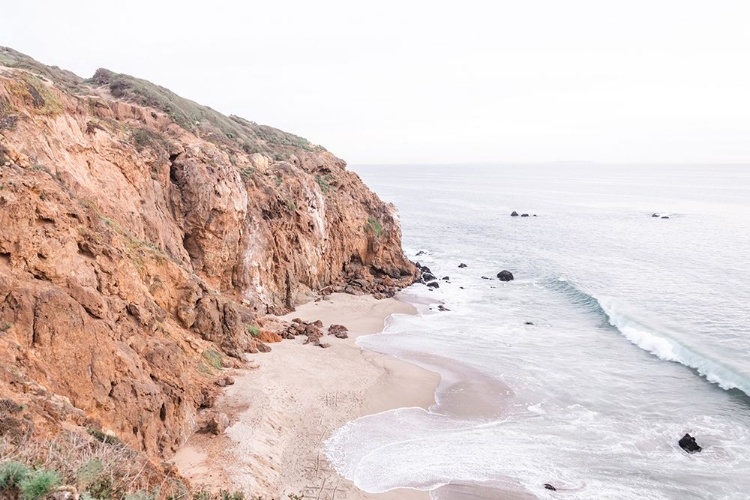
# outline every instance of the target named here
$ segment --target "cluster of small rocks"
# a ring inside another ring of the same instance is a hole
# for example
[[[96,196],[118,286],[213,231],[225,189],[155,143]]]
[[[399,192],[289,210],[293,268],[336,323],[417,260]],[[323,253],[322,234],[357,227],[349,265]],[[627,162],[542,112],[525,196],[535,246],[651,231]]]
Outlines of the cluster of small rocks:
[[[367,268],[359,263],[348,263],[344,270],[344,275],[345,283],[341,285],[329,287],[323,292],[347,293],[353,295],[363,295],[370,294],[377,299],[389,298],[394,296],[399,289],[409,285],[413,279],[411,276],[403,277],[394,271],[393,276]]]
[[[330,347],[330,344],[320,342],[320,340],[323,335],[323,323],[319,320],[312,322],[306,322],[298,318],[294,318],[291,324],[279,333],[285,339],[293,339],[298,336],[303,335],[307,337],[304,344],[312,344],[324,348]]]
[[[418,262],[414,263],[419,272],[419,282],[426,284],[430,288],[439,288],[439,283],[437,283],[437,278],[432,272],[429,267],[422,265]]]

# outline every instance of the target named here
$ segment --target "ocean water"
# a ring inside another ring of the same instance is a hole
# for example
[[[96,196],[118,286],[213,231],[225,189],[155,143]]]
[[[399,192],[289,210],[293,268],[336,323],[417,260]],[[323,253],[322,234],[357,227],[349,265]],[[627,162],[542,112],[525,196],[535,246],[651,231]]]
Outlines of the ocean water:
[[[358,339],[360,346],[410,360],[440,372],[443,378],[432,409],[405,408],[359,418],[335,432],[326,444],[328,457],[339,472],[370,493],[405,487],[431,490],[433,499],[446,498],[444,485],[485,485],[522,490],[536,498],[618,499],[750,499],[750,166],[631,166],[562,164],[526,166],[370,166],[353,168],[374,191],[399,209],[406,253],[443,278],[437,291],[415,284],[403,294],[421,305],[421,315],[390,317],[384,333]],[[686,431],[694,435],[704,452],[688,456],[676,443]],[[513,272],[516,280],[504,284],[495,277],[503,268]],[[509,217],[512,210],[538,217]],[[450,311],[436,313],[436,303],[443,303]],[[558,487],[557,493],[544,489],[545,482]],[[505,498],[499,490],[486,498]]]

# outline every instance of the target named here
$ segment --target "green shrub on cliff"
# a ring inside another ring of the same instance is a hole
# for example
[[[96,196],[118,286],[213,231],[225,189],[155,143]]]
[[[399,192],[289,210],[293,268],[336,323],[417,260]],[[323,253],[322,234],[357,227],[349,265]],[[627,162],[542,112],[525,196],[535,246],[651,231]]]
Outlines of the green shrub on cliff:
[[[14,461],[9,461],[0,463],[0,492],[9,490],[17,487],[19,483],[27,477],[31,473],[31,469],[29,467],[22,463]]]
[[[330,181],[332,180],[332,176],[330,174],[323,177],[319,175],[316,176],[315,179],[321,190],[325,194],[329,192],[332,188]]]
[[[254,325],[249,325],[247,328],[248,334],[249,332],[252,337],[256,338],[258,337],[260,333],[260,329],[258,326]]]
[[[222,357],[219,353],[212,349],[208,349],[202,353],[202,356],[211,367],[218,369],[222,369]]]
[[[22,500],[35,500],[43,498],[61,483],[60,476],[55,472],[42,469],[29,474],[17,484],[21,494]]]
[[[377,219],[370,217],[368,219],[368,223],[365,227],[365,231],[373,231],[377,238],[381,235],[383,227],[381,223]]]

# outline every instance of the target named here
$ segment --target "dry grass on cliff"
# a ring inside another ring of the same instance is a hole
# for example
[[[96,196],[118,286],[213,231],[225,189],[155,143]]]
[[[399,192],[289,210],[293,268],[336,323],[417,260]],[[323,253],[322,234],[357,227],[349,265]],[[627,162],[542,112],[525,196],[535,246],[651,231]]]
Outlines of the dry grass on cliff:
[[[28,441],[15,446],[0,441],[0,462],[19,462],[40,471],[54,472],[60,479],[62,484],[75,486],[79,492],[87,492],[90,499],[111,499],[130,498],[139,492],[148,492],[148,496],[143,498],[164,499],[170,498],[175,500],[190,498],[189,489],[182,480],[149,461],[143,454],[135,452],[120,442],[106,439],[101,440],[73,432],[63,432],[54,439],[43,441]]]
[[[247,497],[242,493],[223,490],[217,493],[202,490],[192,491],[187,483],[177,475],[174,468],[166,464],[159,466],[150,461],[144,454],[133,451],[121,442],[100,432],[89,430],[90,436],[74,432],[62,432],[54,439],[43,441],[28,441],[12,444],[0,438],[0,498],[7,500],[23,499],[40,500],[60,485],[71,486],[81,494],[81,500],[264,500],[261,496]],[[289,500],[301,500],[301,495],[289,494]]]
[[[44,77],[67,90],[74,91],[82,90],[82,79],[73,73],[55,66],[48,66],[41,63],[26,55],[7,47],[0,47],[0,65],[8,67],[26,70]]]

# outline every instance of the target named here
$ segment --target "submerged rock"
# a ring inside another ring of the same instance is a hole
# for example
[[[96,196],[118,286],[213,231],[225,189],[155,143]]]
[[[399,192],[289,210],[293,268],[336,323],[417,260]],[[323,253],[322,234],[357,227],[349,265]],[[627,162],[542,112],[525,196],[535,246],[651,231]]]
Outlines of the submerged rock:
[[[521,217],[529,217],[529,214],[528,213],[525,213],[521,214]]]
[[[702,451],[702,447],[698,445],[694,437],[687,433],[679,440],[679,446],[688,453],[694,453]]]
[[[445,276],[441,278],[441,279],[445,281],[449,281],[450,280],[449,276]]]
[[[462,263],[460,263],[458,267],[460,268],[464,268],[469,267],[466,264]]]
[[[553,491],[557,491],[557,488],[552,485],[548,483],[545,483],[544,486],[545,489]]]
[[[439,288],[439,283],[438,285],[437,281],[432,281],[428,283],[427,282],[427,286],[431,288]]]
[[[652,218],[658,218],[659,216],[659,214],[655,213],[653,213],[652,216]]]
[[[517,217],[519,214],[515,211],[514,210],[511,214],[512,217]]]
[[[442,312],[450,311],[451,310],[441,304],[439,305],[438,306],[438,310]]]
[[[661,219],[668,219],[671,217],[667,216],[661,216]]]
[[[498,278],[502,281],[510,281],[514,280],[514,276],[513,275],[510,271],[504,270],[497,274],[497,278]]]

